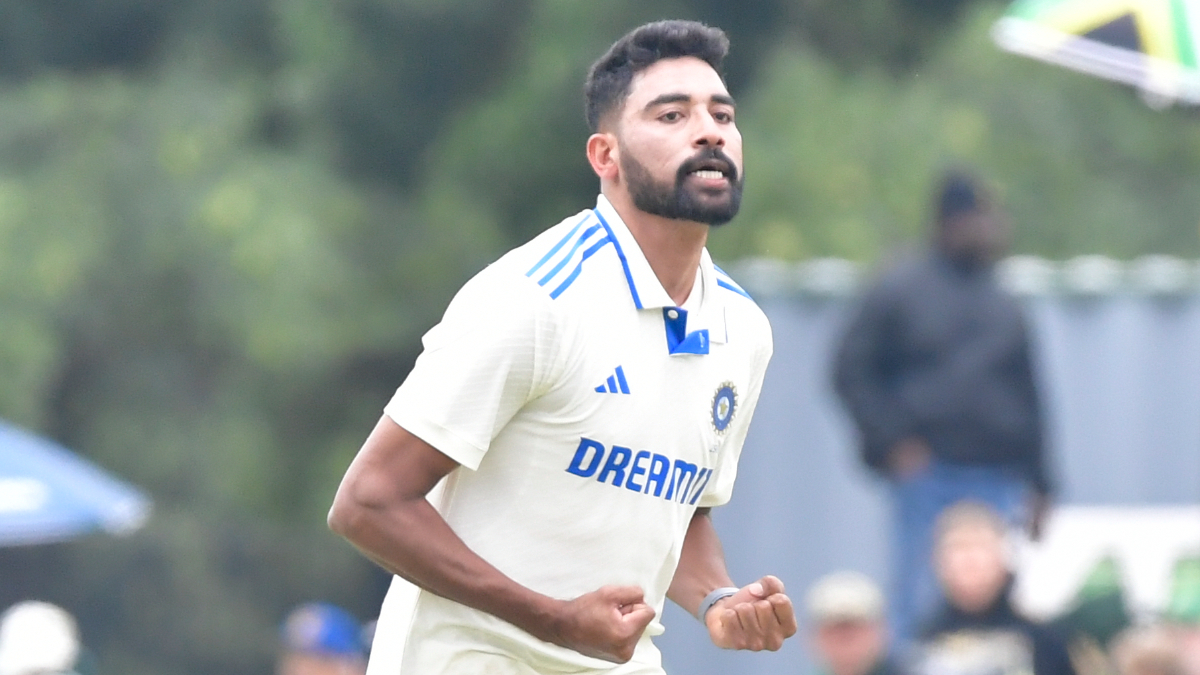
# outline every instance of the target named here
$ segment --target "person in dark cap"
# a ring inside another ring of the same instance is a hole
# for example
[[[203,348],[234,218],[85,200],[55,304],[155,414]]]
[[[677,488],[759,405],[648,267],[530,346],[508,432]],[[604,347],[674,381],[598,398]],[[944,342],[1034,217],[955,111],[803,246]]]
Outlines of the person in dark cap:
[[[1036,538],[1052,490],[1044,456],[1038,392],[1035,385],[1028,332],[1018,303],[999,287],[992,269],[1008,245],[1009,222],[984,183],[968,171],[947,171],[935,195],[932,245],[927,253],[904,260],[882,274],[851,319],[836,356],[834,386],[860,431],[862,460],[889,481],[894,512],[891,620],[894,636],[901,643],[911,639],[921,618],[936,606],[940,595],[931,565],[933,523],[943,508],[968,498],[989,504],[1011,521],[1028,526]]]
[[[364,675],[366,664],[362,626],[349,612],[332,604],[314,602],[300,605],[290,612],[281,629],[282,647],[277,663],[276,675]]]

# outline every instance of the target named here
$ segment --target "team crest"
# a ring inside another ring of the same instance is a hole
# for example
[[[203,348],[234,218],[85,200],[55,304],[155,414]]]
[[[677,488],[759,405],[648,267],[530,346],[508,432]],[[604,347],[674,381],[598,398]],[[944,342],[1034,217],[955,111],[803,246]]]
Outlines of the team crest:
[[[719,386],[715,393],[711,407],[712,423],[717,432],[721,433],[727,429],[735,414],[737,403],[737,394],[736,389],[732,382],[725,382]]]

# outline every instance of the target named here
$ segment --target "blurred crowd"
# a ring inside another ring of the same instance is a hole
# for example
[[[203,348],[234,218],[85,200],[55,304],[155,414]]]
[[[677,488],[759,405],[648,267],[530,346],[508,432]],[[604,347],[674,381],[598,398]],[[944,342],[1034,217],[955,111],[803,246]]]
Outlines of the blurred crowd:
[[[1022,306],[1000,286],[993,267],[1007,251],[1012,227],[994,188],[971,171],[960,167],[949,170],[933,192],[930,234],[926,248],[891,264],[867,290],[845,331],[834,364],[836,390],[859,431],[861,460],[887,483],[893,514],[890,604],[872,580],[850,572],[833,573],[817,582],[807,596],[813,652],[830,675],[1200,675],[1200,559],[1185,558],[1176,563],[1171,604],[1158,616],[1131,616],[1115,558],[1100,559],[1066,611],[1050,620],[1032,620],[1013,600],[1018,571],[1013,552],[1017,535],[1039,540],[1056,489],[1047,455],[1035,356]]]
[[[822,675],[1200,675],[1200,556],[1182,558],[1174,566],[1169,604],[1160,613],[1142,615],[1129,610],[1118,564],[1111,558],[1102,558],[1077,590],[1069,606],[1058,615],[1041,621],[1026,617],[1013,601],[1012,590],[1019,573],[1012,554],[1015,532],[993,508],[979,502],[963,501],[941,512],[935,529],[934,566],[942,596],[935,609],[921,619],[915,638],[898,641],[889,623],[886,597],[880,585],[866,574],[842,569],[822,576],[806,590],[803,604],[808,630],[804,645]],[[363,623],[343,608],[324,602],[308,602],[295,607],[280,624],[275,675],[364,675],[374,623]],[[16,603],[0,616],[0,675],[96,675],[95,661],[82,641],[74,617],[63,608],[39,600]]]
[[[367,650],[372,637],[373,623],[364,624],[343,608],[324,602],[309,602],[295,607],[282,622],[276,647],[276,675],[365,675]],[[75,618],[64,608],[43,601],[23,601],[7,609],[0,617],[0,675],[96,675],[95,660],[83,644]]]
[[[933,610],[922,617],[913,639],[897,640],[889,623],[884,593],[872,578],[854,571],[835,571],[819,579],[808,589],[805,604],[809,627],[808,648],[825,675],[1200,675],[1200,557],[1183,557],[1174,565],[1169,606],[1150,616],[1130,611],[1118,566],[1112,558],[1101,559],[1081,585],[1068,607],[1057,616],[1041,620],[1030,619],[1013,601],[1012,591],[1019,572],[1012,556],[1014,532],[996,510],[979,502],[963,501],[948,508],[938,517],[932,561],[942,596]]]

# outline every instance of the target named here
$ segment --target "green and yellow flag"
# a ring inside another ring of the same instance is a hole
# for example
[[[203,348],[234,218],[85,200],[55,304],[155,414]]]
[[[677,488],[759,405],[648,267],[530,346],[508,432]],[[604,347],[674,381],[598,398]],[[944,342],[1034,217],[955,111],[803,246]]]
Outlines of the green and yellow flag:
[[[1017,0],[993,28],[993,37],[1002,49],[1137,87],[1151,104],[1187,103],[1200,106],[1200,0]]]

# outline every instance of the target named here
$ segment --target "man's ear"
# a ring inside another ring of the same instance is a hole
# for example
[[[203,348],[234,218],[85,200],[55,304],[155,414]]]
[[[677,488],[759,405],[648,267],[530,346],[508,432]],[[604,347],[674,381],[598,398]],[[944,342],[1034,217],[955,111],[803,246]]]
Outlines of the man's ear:
[[[607,132],[599,132],[593,134],[588,138],[586,148],[587,158],[593,170],[602,181],[615,181],[619,174],[619,150],[615,135]]]

